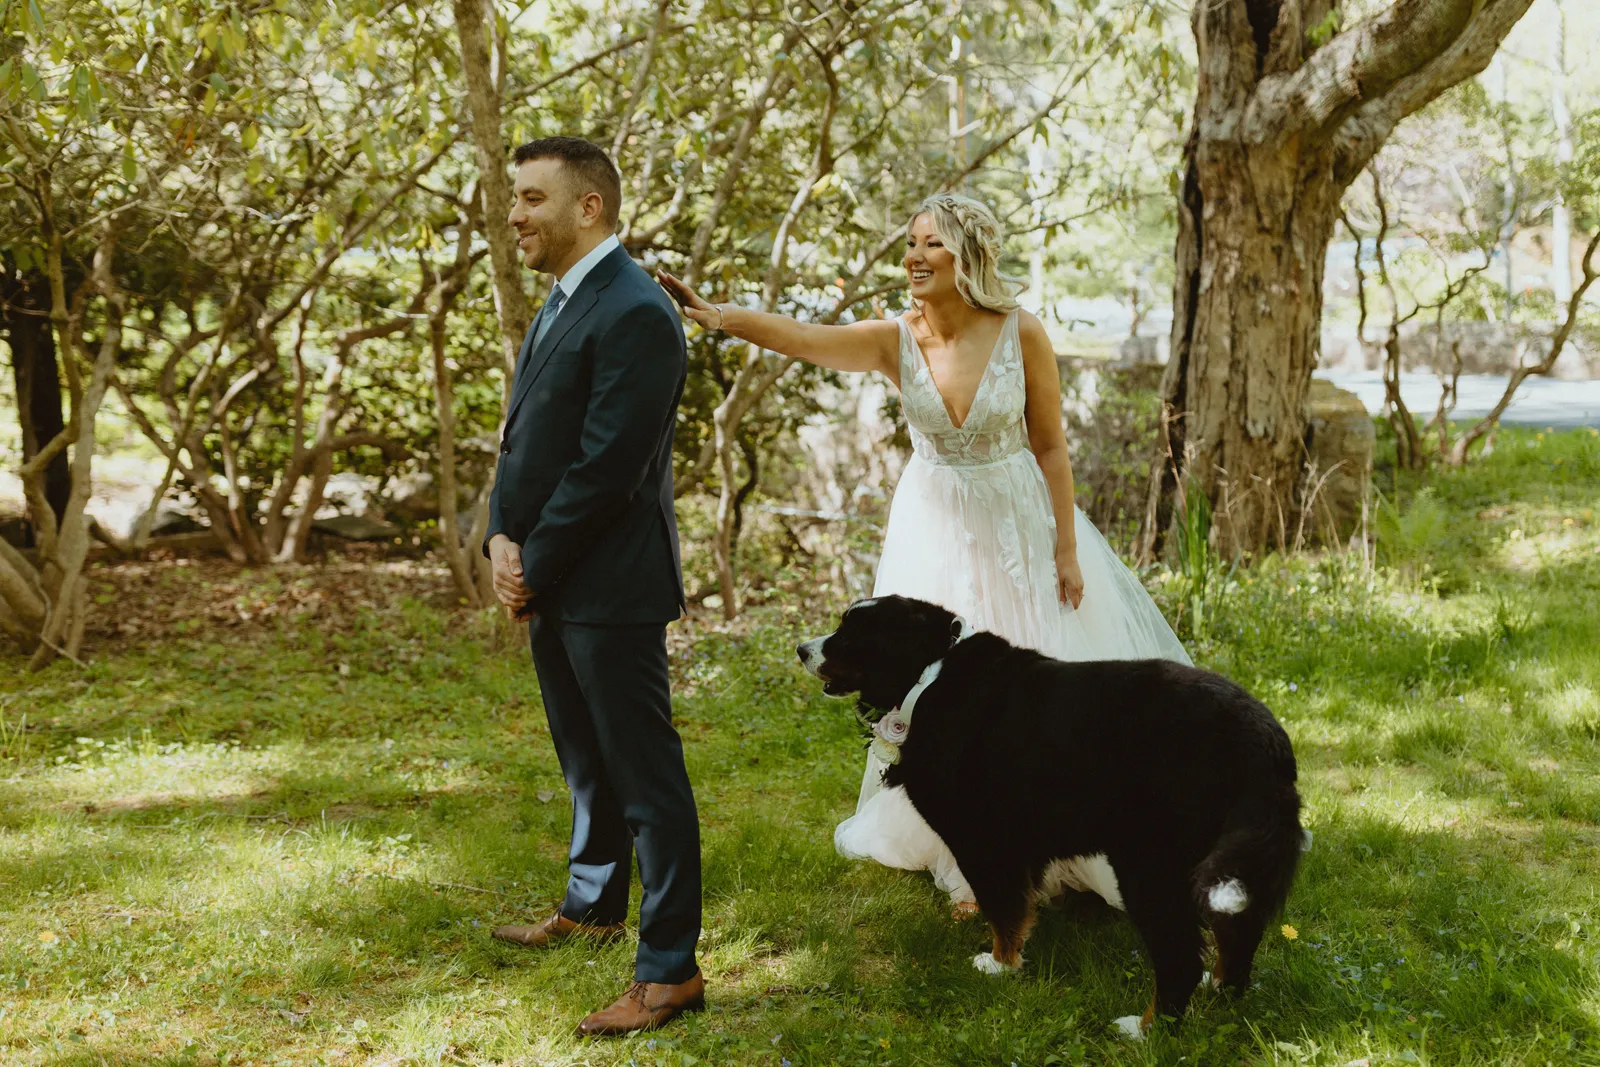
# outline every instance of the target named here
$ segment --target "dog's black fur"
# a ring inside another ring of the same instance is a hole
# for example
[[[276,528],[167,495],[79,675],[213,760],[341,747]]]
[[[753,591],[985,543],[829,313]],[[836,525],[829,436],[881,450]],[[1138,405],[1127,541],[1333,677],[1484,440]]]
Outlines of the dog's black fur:
[[[1213,977],[1225,988],[1241,992],[1249,984],[1252,961],[1266,925],[1284,905],[1302,847],[1295,760],[1287,735],[1268,709],[1236,684],[1214,673],[1163,660],[1063,662],[982,632],[952,646],[960,626],[953,614],[927,602],[889,596],[852,606],[834,633],[799,650],[833,695],[856,694],[868,714],[899,706],[930,662],[943,659],[940,676],[918,699],[900,761],[887,769],[886,784],[904,787],[913,805],[952,851],[994,933],[994,959],[1014,968],[1031,927],[1036,892],[1051,861],[1103,852],[1114,870],[1127,911],[1145,941],[1155,970],[1156,992],[1144,1026],[1157,1014],[1181,1017],[1202,975],[1203,926],[1211,927],[1219,951]],[[1236,879],[1249,902],[1235,914],[1213,909],[1212,890]]]

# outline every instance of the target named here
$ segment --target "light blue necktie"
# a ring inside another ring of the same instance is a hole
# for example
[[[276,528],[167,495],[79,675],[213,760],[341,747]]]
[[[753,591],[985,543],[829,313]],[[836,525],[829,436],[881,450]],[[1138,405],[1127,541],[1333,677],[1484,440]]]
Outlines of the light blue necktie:
[[[536,351],[560,313],[566,299],[566,294],[557,282],[553,287],[550,296],[542,308],[538,326],[534,338],[533,350]]]

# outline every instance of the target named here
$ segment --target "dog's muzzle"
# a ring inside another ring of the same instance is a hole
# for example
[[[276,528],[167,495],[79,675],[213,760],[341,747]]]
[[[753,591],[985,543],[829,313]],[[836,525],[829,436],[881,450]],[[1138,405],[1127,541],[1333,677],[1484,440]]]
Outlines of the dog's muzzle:
[[[818,677],[822,677],[821,670],[824,659],[822,648],[826,638],[818,638],[801,643],[797,648],[797,654],[802,664],[808,672]]]

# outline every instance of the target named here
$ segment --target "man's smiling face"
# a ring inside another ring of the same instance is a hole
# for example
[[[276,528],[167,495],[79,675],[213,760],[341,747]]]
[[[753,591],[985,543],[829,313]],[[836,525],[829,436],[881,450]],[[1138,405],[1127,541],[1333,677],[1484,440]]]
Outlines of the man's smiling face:
[[[518,246],[525,266],[534,271],[557,273],[566,263],[578,239],[579,225],[583,216],[582,198],[575,189],[576,184],[562,161],[553,157],[526,161],[518,166],[514,184],[514,203],[507,221],[518,233]]]

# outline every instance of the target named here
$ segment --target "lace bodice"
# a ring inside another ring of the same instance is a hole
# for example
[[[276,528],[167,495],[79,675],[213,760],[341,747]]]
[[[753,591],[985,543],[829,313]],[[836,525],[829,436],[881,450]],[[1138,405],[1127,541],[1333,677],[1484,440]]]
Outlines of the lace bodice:
[[[906,415],[915,453],[930,462],[952,466],[973,466],[998,462],[1026,448],[1025,419],[1026,391],[1018,328],[1018,312],[1009,313],[978,384],[973,404],[961,427],[956,428],[926,361],[905,319],[900,319],[900,387],[902,408]]]

